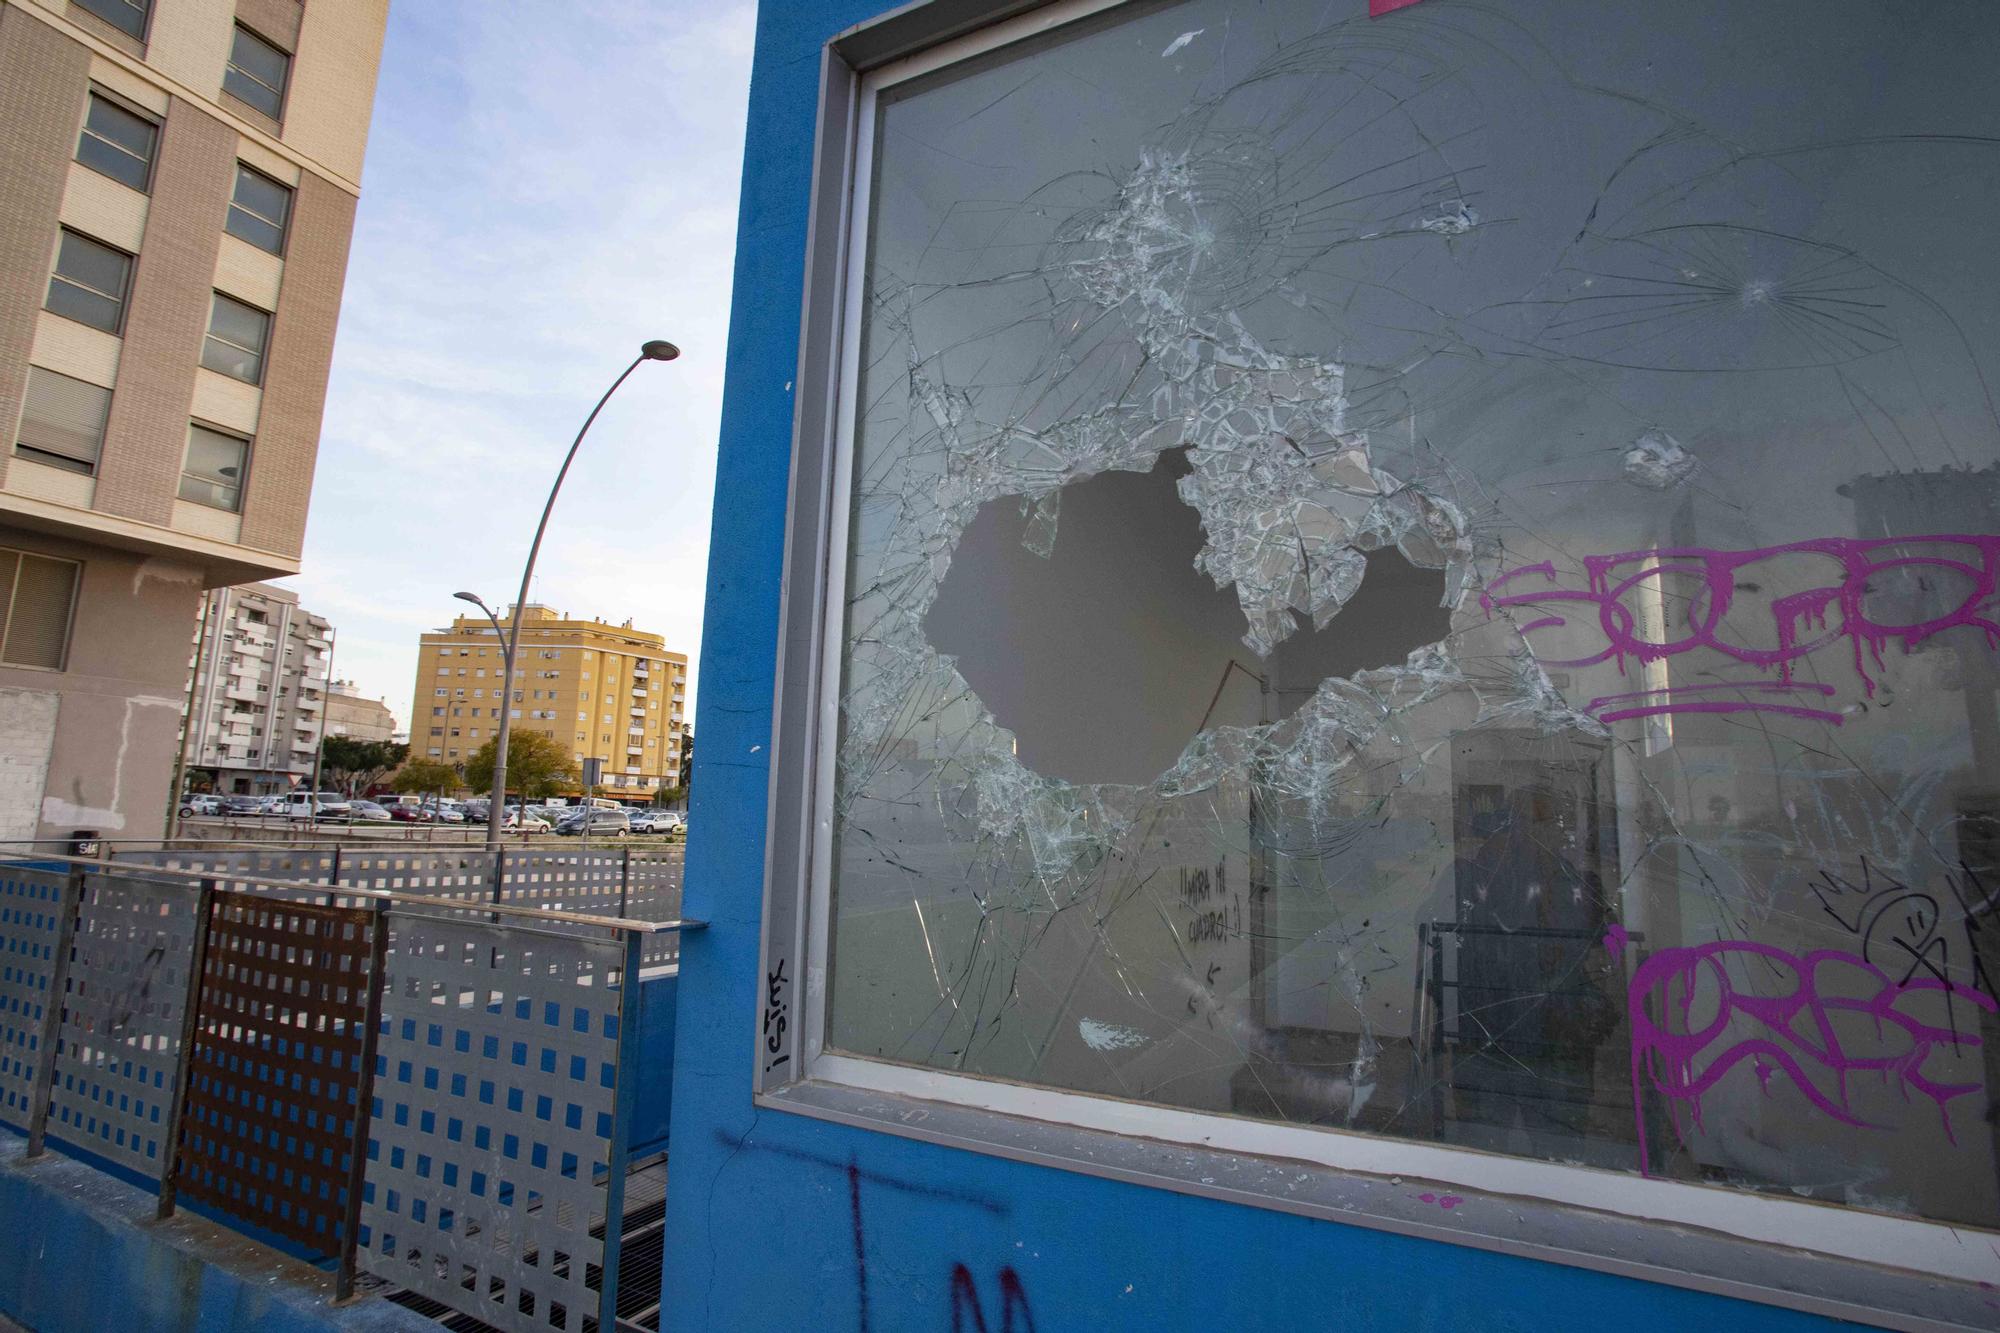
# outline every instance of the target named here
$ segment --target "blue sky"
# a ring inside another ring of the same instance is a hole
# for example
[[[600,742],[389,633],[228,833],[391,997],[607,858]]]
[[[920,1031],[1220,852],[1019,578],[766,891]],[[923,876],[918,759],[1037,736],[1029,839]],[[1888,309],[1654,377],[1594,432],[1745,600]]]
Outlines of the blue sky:
[[[563,452],[593,402],[647,337],[668,337],[685,350],[679,362],[641,366],[598,420],[563,489],[538,568],[533,600],[662,633],[673,651],[698,651],[754,5],[661,0],[403,0],[392,7],[323,432],[301,576],[284,582],[338,627],[335,674],[382,698],[408,726],[417,634],[464,609],[450,594],[470,588],[498,607],[513,597],[534,524]]]

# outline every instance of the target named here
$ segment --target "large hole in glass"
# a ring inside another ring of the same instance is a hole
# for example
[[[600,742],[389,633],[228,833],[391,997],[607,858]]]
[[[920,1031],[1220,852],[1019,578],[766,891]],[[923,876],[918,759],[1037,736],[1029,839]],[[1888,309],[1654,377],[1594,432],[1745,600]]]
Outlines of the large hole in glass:
[[[1243,645],[1246,622],[1232,589],[1217,587],[1193,562],[1204,541],[1199,514],[1177,494],[1175,480],[1189,470],[1183,451],[1171,450],[1147,473],[1111,472],[1063,489],[1053,550],[1044,558],[1028,548],[1032,518],[1013,497],[986,504],[966,530],[924,624],[933,647],[948,655],[1000,724],[1014,733],[1021,762],[1045,776],[1081,783],[1150,784],[1173,765],[1189,741],[1206,726],[1275,723],[1300,708],[1326,678],[1401,663],[1410,651],[1446,637],[1443,571],[1416,567],[1390,548],[1369,553],[1361,587],[1325,628],[1316,631],[1304,619],[1267,659]]]

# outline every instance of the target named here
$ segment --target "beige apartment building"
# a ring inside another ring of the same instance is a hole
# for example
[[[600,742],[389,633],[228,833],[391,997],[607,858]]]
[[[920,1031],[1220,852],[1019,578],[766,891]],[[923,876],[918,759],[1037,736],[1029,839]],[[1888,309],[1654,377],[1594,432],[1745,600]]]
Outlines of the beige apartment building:
[[[0,839],[64,838],[83,828],[113,837],[157,836],[165,812],[188,681],[188,637],[208,589],[297,572],[387,7],[376,0],[0,0],[0,432]]]
[[[665,650],[662,636],[593,619],[575,619],[532,603],[522,609],[522,630],[510,701],[506,697],[501,647],[491,623],[482,617],[457,617],[448,628],[421,635],[410,727],[411,756],[460,765],[497,734],[501,707],[511,707],[514,732],[535,731],[554,737],[569,750],[581,773],[585,759],[601,760],[600,794],[639,800],[681,783],[681,735],[685,716],[687,656]],[[511,628],[513,609],[501,623]]]
[[[205,619],[196,635],[196,662],[190,698],[191,733],[185,740],[187,773],[223,793],[260,795],[280,793],[312,778],[327,720],[328,678],[333,648],[333,628],[326,619],[303,608],[293,591],[263,584],[215,589],[207,595]]]
[[[325,736],[340,737],[362,742],[385,742],[401,739],[395,718],[385,699],[367,698],[351,681],[335,681],[329,686],[326,699]]]

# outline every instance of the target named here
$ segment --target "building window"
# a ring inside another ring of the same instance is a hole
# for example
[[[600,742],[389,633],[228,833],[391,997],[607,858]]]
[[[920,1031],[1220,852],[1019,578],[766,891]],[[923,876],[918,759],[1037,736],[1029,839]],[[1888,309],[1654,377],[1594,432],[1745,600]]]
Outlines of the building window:
[[[223,90],[275,121],[281,119],[291,56],[240,24],[235,27],[234,39],[223,82]]]
[[[291,188],[239,162],[232,199],[225,221],[225,229],[232,235],[273,255],[282,255],[293,194]]]
[[[119,333],[132,270],[132,256],[78,233],[63,228],[45,307],[54,313],[114,334]]]
[[[79,563],[22,551],[0,549],[0,628],[0,665],[62,670],[81,570]]]
[[[88,475],[94,472],[100,455],[111,397],[111,390],[38,367],[30,368],[15,451],[18,457]]]
[[[158,139],[158,124],[94,90],[89,94],[88,109],[76,152],[77,162],[143,193],[147,188]]]
[[[74,7],[94,15],[136,39],[144,40],[151,0],[70,0]]]
[[[932,1064],[926,1089],[967,1077],[1031,1084],[1100,1125],[1099,1097],[1266,1125],[1227,1144],[1278,1143],[1332,1163],[1441,1161],[1464,1179],[1550,1180],[1578,1164],[1627,1174],[1634,1199],[1739,1189],[1907,1222],[2000,1226],[2000,1198],[1951,1145],[1988,1139],[1995,986],[1976,955],[2000,822],[1992,747],[1971,741],[2000,653],[1988,637],[2000,538],[1991,535],[1995,445],[1895,436],[1902,422],[1986,419],[1991,356],[1958,333],[2000,319],[2000,281],[1976,239],[1909,245],[1929,218],[1987,216],[1999,199],[1918,132],[1990,121],[1988,94],[1940,85],[1870,101],[1869,120],[1909,129],[1890,161],[1851,142],[1768,168],[1789,130],[1743,130],[1742,109],[1839,82],[1826,54],[1676,103],[1688,127],[1662,136],[1649,110],[1668,71],[1607,62],[1558,5],[1379,52],[1304,0],[1234,8],[1227,53],[1184,10],[1128,9],[868,93],[846,300],[853,336],[829,359],[858,377],[825,439],[852,440],[851,495],[819,551],[849,611],[825,658],[841,707],[784,760],[834,777],[778,823],[826,830],[770,886],[831,922],[825,955],[792,961],[828,986],[782,1078],[820,1043],[837,1060]],[[970,263],[936,231],[969,198],[1034,224]],[[927,954],[959,877],[1003,865],[979,890],[978,928]],[[869,916],[907,881],[890,841],[933,857],[896,939]],[[1187,49],[1190,89],[1113,107],[1102,90],[1158,89],[1159,52]],[[995,102],[1039,75],[1081,68],[1090,88]],[[1872,923],[1923,901],[1896,965]],[[1579,122],[1607,167],[1557,160]],[[1902,830],[1922,846],[1892,875],[1877,848]],[[1946,38],[1909,31],[1895,57],[1922,65]],[[1812,481],[1777,486],[1805,439]],[[1034,132],[1067,116],[1091,130],[1073,141]],[[1034,654],[1053,642],[1076,652],[1074,673]],[[1021,145],[999,169],[977,156],[991,142]],[[1495,173],[1502,149],[1550,156]],[[935,497],[912,478],[974,477]],[[1664,32],[1633,9],[1635,49]],[[1038,450],[999,450],[1029,420]],[[1633,405],[1614,429],[1590,403]],[[993,973],[1055,983],[984,987]],[[899,1012],[882,995],[939,997]],[[1605,440],[1559,454],[1541,440]]]
[[[221,293],[213,293],[210,323],[201,354],[201,364],[209,369],[253,385],[260,384],[271,315]]]
[[[181,499],[228,511],[240,512],[251,441],[191,422],[186,458],[179,489]]]

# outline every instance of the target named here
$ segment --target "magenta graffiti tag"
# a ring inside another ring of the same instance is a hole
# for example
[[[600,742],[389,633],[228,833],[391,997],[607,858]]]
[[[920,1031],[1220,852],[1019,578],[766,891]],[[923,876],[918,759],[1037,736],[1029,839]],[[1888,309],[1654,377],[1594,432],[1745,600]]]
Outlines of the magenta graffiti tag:
[[[1701,1098],[1735,1068],[1748,1061],[1765,1090],[1780,1073],[1815,1107],[1844,1124],[1878,1129],[1849,1109],[1850,1080],[1864,1074],[1929,1098],[1938,1108],[1947,1138],[1953,1142],[1948,1102],[1980,1090],[1981,1085],[1941,1083],[1924,1070],[1935,1048],[1980,1045],[1980,1038],[1924,1021],[1897,1006],[1908,996],[1942,992],[1992,1012],[2000,1007],[1981,990],[1928,976],[1899,983],[1857,954],[1821,949],[1800,957],[1764,943],[1728,940],[1656,951],[1638,966],[1629,984],[1632,1089],[1642,1173],[1651,1174],[1642,1093],[1645,1081],[1666,1097],[1675,1131],[1684,1134],[1683,1114],[1695,1128],[1702,1124]],[[1877,1040],[1872,1052],[1848,1049],[1834,1021],[1847,1013],[1872,1023]],[[1730,973],[1731,963],[1756,963],[1761,994],[1741,989]],[[1612,926],[1604,942],[1613,955],[1623,959],[1629,939],[1622,927]],[[1695,1027],[1697,990],[1707,1016]]]
[[[1794,680],[1795,668],[1825,647],[1844,642],[1866,696],[1873,697],[1884,648],[1894,640],[1906,651],[1945,630],[1969,628],[1983,632],[1990,647],[2000,647],[2000,623],[1993,618],[1996,575],[2000,575],[2000,536],[1948,534],[1885,539],[1822,538],[1736,552],[1694,547],[1657,549],[1583,557],[1586,588],[1564,587],[1552,561],[1504,570],[1480,596],[1489,617],[1503,608],[1527,607],[1543,614],[1520,627],[1523,634],[1570,627],[1574,611],[1584,610],[1583,626],[1603,644],[1582,656],[1542,664],[1573,669],[1612,660],[1654,662],[1697,651],[1711,652],[1777,679],[1753,678],[1605,696],[1590,701],[1589,712],[1604,722],[1664,713],[1771,713],[1841,724],[1843,713],[1816,705],[1837,693],[1830,684]],[[1663,609],[1676,608],[1657,642],[1644,636],[1641,617],[1625,600],[1651,583]],[[1911,620],[1882,619],[1868,608],[1870,596],[1893,601],[1898,590],[1922,604]],[[1797,581],[1803,574],[1812,585],[1748,607],[1742,594]],[[1745,611],[1739,621],[1729,621],[1732,608]],[[1740,641],[1754,631],[1759,642]]]

